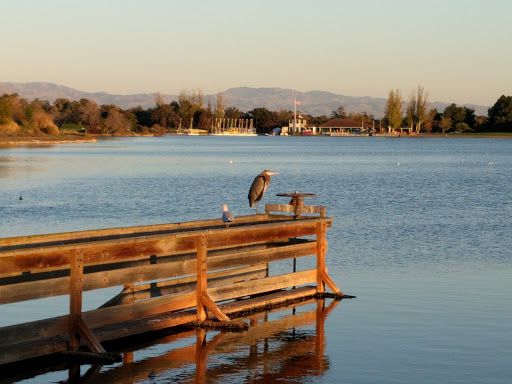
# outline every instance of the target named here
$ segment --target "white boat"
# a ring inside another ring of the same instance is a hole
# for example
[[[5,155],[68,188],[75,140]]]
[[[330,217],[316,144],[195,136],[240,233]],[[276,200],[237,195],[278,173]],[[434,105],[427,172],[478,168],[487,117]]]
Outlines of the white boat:
[[[197,129],[191,128],[185,132],[187,133],[185,134],[190,135],[207,135],[208,131],[204,129]]]

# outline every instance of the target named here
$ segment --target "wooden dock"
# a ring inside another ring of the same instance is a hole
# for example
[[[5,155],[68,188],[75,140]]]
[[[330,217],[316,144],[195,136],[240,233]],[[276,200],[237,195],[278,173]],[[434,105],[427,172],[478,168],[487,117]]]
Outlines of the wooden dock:
[[[87,348],[95,354],[107,356],[102,342],[190,323],[200,324],[212,320],[220,324],[231,324],[230,317],[242,312],[266,308],[325,293],[326,286],[335,294],[341,297],[342,293],[328,275],[324,264],[327,250],[326,232],[333,219],[325,216],[325,207],[300,205],[300,217],[294,205],[266,205],[266,214],[237,217],[236,222],[227,229],[220,219],[135,227],[107,229],[0,239],[0,305],[69,294],[69,314],[62,316],[7,326],[0,328],[0,365],[34,357]],[[121,286],[121,292],[96,310],[82,311],[82,292],[108,288]],[[298,271],[294,261],[292,273],[272,275],[272,263],[288,259],[308,257],[316,257],[316,268]],[[10,316],[3,307],[2,316]],[[283,212],[293,212],[293,216]]]

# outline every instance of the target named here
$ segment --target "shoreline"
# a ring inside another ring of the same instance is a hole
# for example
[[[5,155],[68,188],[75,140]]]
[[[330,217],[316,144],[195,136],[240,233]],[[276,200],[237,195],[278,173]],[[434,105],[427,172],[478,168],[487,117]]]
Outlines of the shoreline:
[[[58,144],[81,143],[92,143],[97,142],[101,139],[106,138],[140,137],[153,136],[155,135],[118,136],[96,135],[81,136],[75,135],[64,135],[60,137],[53,136],[51,137],[44,137],[36,136],[32,137],[28,136],[0,136],[0,147],[20,145],[47,145]],[[474,138],[497,139],[512,139],[512,133],[499,133],[482,134],[417,134],[411,135],[389,136],[391,138],[444,138],[448,139],[459,138],[465,138],[470,139]],[[292,137],[331,137],[327,135],[292,135]],[[364,137],[363,136],[352,136],[344,136],[347,137]],[[375,136],[378,137],[387,137],[385,136]]]
[[[33,144],[50,144],[73,143],[89,143],[98,141],[97,137],[92,136],[72,135],[63,135],[61,136],[47,136],[49,137],[41,136],[0,136],[0,146],[20,145]]]

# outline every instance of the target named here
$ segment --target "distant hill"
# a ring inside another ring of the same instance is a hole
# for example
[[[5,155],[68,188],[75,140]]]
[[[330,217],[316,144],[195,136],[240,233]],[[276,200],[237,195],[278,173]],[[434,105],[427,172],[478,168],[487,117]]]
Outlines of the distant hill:
[[[124,109],[140,106],[147,108],[155,106],[155,97],[156,93],[146,94],[116,95],[103,92],[90,93],[63,86],[50,83],[39,82],[21,83],[14,83],[0,82],[0,94],[8,93],[10,94],[14,92],[31,101],[37,98],[41,100],[47,100],[52,103],[58,98],[64,98],[70,100],[79,100],[83,98],[93,100],[99,105],[106,105],[110,104],[117,105]],[[173,100],[177,100],[177,96],[173,95],[167,95],[164,100],[170,102]]]
[[[227,106],[236,107],[242,111],[246,112],[256,108],[266,108],[272,111],[285,110],[293,110],[295,98],[301,103],[296,109],[302,113],[318,116],[323,115],[330,116],[341,104],[347,113],[354,112],[366,112],[380,119],[384,114],[384,109],[387,99],[366,96],[362,97],[347,96],[321,91],[300,92],[292,89],[272,88],[260,88],[238,87],[229,89],[223,92]],[[9,93],[17,93],[22,97],[31,101],[37,98],[53,103],[57,98],[65,98],[71,100],[78,100],[84,98],[93,100],[100,105],[107,104],[113,104],[125,109],[140,106],[146,109],[155,106],[155,93],[146,93],[126,95],[118,95],[102,92],[90,93],[59,85],[41,82],[19,83],[0,82],[0,94]],[[488,106],[466,104],[464,105],[475,110],[476,115],[487,115]],[[431,106],[442,111],[451,103],[431,102]],[[169,103],[174,100],[178,101],[178,95],[162,95],[165,101]],[[205,95],[205,101],[210,97],[213,103],[216,99],[216,95]]]

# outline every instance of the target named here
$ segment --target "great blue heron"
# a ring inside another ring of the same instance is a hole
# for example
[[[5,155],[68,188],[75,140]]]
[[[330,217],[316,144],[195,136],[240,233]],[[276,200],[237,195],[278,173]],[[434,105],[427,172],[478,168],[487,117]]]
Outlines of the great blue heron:
[[[251,209],[256,203],[256,213],[258,213],[258,201],[262,199],[266,190],[271,182],[271,178],[270,175],[280,174],[269,170],[265,170],[255,178],[251,186],[248,194],[249,204]]]
[[[222,207],[223,211],[222,218],[223,223],[227,224],[226,225],[226,228],[228,228],[230,224],[231,223],[235,220],[233,215],[228,209],[227,204],[223,204]]]

